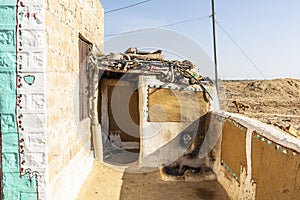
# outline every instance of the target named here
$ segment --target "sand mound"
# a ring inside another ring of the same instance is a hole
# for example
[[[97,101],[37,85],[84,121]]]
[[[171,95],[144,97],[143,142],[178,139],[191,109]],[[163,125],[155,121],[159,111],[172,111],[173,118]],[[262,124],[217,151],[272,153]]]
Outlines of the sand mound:
[[[243,105],[248,106],[244,111],[240,108],[240,112],[252,118],[255,118],[269,124],[275,125],[281,128],[288,128],[292,126],[300,131],[300,80],[296,79],[276,79],[272,80],[256,80],[234,81],[223,81],[223,88],[226,94],[226,110],[230,112],[238,112],[236,106],[233,101],[239,102]]]

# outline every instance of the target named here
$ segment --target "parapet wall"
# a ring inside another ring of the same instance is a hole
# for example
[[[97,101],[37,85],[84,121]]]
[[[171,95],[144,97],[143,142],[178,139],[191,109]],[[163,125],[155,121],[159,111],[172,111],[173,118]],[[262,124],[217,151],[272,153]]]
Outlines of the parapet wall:
[[[231,199],[298,199],[300,195],[300,141],[284,132],[255,120],[240,115],[222,112],[213,112],[212,125],[221,127],[222,135],[214,149],[216,161],[213,167],[219,181],[226,190]]]

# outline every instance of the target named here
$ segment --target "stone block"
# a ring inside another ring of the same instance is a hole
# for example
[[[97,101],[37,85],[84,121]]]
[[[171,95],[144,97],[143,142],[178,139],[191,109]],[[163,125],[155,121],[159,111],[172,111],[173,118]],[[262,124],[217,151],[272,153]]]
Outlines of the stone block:
[[[18,9],[18,23],[22,24],[22,28],[29,28],[31,24],[30,23],[30,9],[28,5],[23,5],[25,6],[19,6]]]
[[[0,53],[0,70],[5,70],[14,69],[14,71],[16,66],[15,61],[16,63],[15,56],[16,56],[15,53],[9,52],[2,52],[4,53]]]
[[[45,82],[44,77],[44,73],[36,72],[38,73],[24,73],[26,72],[22,73],[22,77],[21,81],[22,87],[18,90],[21,92],[25,94],[36,93],[43,93],[44,91],[44,84]],[[33,77],[33,83],[32,81],[28,81],[27,77],[29,76]]]
[[[60,118],[58,113],[56,113],[54,107],[53,109],[49,110],[51,109],[48,109],[47,120],[47,126],[54,126],[58,123],[60,122]]]
[[[47,26],[51,26],[52,21],[53,19],[52,18],[52,14],[47,10],[45,10],[45,25]]]
[[[18,65],[22,65],[22,68],[26,69],[29,68],[30,64],[29,60],[30,60],[29,56],[29,52],[18,52]]]
[[[43,14],[44,12],[43,5],[33,5],[31,9],[31,22],[33,26],[39,27],[43,28],[44,24],[44,14]]]
[[[14,0],[1,0],[0,5],[10,5],[15,6],[16,5],[16,1]]]
[[[35,69],[39,69],[43,70],[43,69],[45,62],[44,53],[42,52],[35,52],[31,54],[31,67]]]
[[[22,126],[26,132],[43,132],[45,129],[45,114],[26,114],[24,113],[23,115]]]
[[[20,200],[19,196],[19,192],[14,188],[6,189],[8,188],[3,188],[4,197],[5,199],[14,200]]]
[[[56,56],[55,61],[56,65],[55,63],[55,68],[59,70],[60,70],[64,69],[65,65],[64,67],[64,58],[61,56]]]
[[[2,158],[3,159],[2,162],[2,167],[3,173],[10,172],[19,172],[19,168],[18,155],[17,153],[3,153]]]
[[[67,151],[67,152],[63,154],[62,159],[62,166],[65,167],[67,166],[71,159],[71,155],[70,151]]]
[[[75,157],[82,147],[82,145],[78,142],[74,142],[74,143],[71,149],[70,156],[71,154],[71,159],[73,159]]]
[[[11,73],[5,72],[0,72],[0,91],[3,91],[11,93],[15,90],[15,86],[14,84],[15,78],[14,80],[15,76],[15,75]]]
[[[45,102],[45,98],[44,94],[32,94],[31,97],[31,101],[29,106],[31,110],[43,110],[44,108]]]
[[[26,144],[27,144],[26,146],[32,145],[36,146],[45,147],[46,143],[46,138],[44,133],[42,132],[33,133],[27,132],[25,136],[26,138]]]
[[[0,24],[3,25],[12,25],[16,24],[16,19],[15,14],[16,16],[16,10],[15,6],[11,6],[5,5],[7,6],[0,5]],[[2,3],[2,2],[0,3],[1,5]]]
[[[45,103],[45,98],[44,94],[24,94],[23,92],[21,99],[20,98],[21,102],[20,105],[22,108],[22,113],[44,113]]]
[[[36,184],[35,183],[31,183],[31,181],[26,181],[28,180],[25,176],[24,178],[20,178],[20,173],[18,172],[13,172],[15,173],[9,172],[4,172],[3,175],[3,184],[4,188],[11,189],[15,189],[16,191],[24,189],[32,188],[32,184]],[[7,199],[9,199],[8,197]]]
[[[24,200],[22,199],[26,200],[37,199],[37,193],[35,192],[21,192],[20,195],[20,200]]]
[[[55,13],[58,14],[60,7],[59,1],[49,1],[49,4],[48,5],[51,13]]]
[[[25,151],[25,161],[26,161],[25,165],[30,168],[43,167],[45,167],[46,163],[46,158],[45,153],[38,152],[44,150],[44,148],[42,148],[36,147],[36,148],[29,149],[35,153],[26,153],[29,151]]]
[[[5,27],[1,26],[0,27],[0,52],[6,52],[10,51],[11,52],[15,51],[15,44],[16,46],[15,37],[15,27],[6,25],[4,25]]]
[[[62,51],[66,52],[67,53],[71,52],[70,51],[70,46],[69,42],[65,41],[64,40],[61,44],[61,47]]]
[[[16,132],[16,119],[14,118],[14,114],[2,114],[1,117],[1,126],[3,134],[5,132]]]
[[[52,161],[49,165],[48,163],[49,177],[50,184],[52,180],[53,182],[53,179],[55,179],[55,177],[59,174],[61,169],[62,169],[62,165],[60,160],[54,160],[56,161]]]
[[[48,51],[47,54],[47,67],[49,68],[53,68],[54,66],[53,53]]]
[[[61,153],[61,149],[60,144],[56,144],[56,145],[49,149],[48,152],[48,163],[49,163],[57,159]]]
[[[5,113],[9,113],[14,111],[15,109],[15,103],[11,103],[13,102],[11,101],[16,99],[16,95],[15,94],[11,94],[3,91],[0,91],[0,112]]]
[[[6,133],[2,135],[2,150],[3,154],[5,153],[9,153],[18,152],[19,148],[18,138],[18,134],[16,132],[14,133]]]
[[[46,147],[45,143],[45,139],[44,136],[42,136],[39,138],[34,138],[35,142],[33,144],[32,139],[32,135],[34,135],[35,134],[30,134],[30,136],[27,136],[32,140],[26,140],[25,138],[25,152],[28,153],[42,153],[44,152]],[[28,135],[28,133],[27,133],[23,135]],[[40,143],[36,143],[38,142],[40,141]],[[28,156],[32,156],[30,155],[28,154]]]
[[[21,39],[23,49],[29,49],[27,50],[34,49],[43,49],[44,47],[44,32],[39,30],[22,30],[22,41]]]

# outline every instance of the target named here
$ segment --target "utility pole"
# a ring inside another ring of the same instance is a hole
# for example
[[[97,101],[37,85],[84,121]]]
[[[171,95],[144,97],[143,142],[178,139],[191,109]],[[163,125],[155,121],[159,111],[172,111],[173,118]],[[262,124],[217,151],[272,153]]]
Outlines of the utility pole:
[[[215,15],[214,0],[211,0],[212,6],[212,16],[211,14],[212,20],[213,36],[213,43],[214,59],[215,75],[215,81],[217,93],[218,97],[219,95],[219,88],[218,71],[217,58],[216,41],[216,34],[215,19]]]

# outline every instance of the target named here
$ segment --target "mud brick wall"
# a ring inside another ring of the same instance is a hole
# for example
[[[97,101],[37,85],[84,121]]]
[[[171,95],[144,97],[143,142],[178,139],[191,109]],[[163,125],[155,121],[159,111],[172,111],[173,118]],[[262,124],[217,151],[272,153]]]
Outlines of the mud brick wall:
[[[88,174],[92,164],[92,153],[90,150],[90,123],[87,119],[79,123],[78,116],[78,92],[76,88],[79,70],[79,54],[78,43],[80,34],[87,40],[102,49],[104,37],[103,32],[103,8],[98,0],[57,0],[55,1],[45,0],[45,34],[47,54],[46,81],[46,106],[47,114],[46,118],[47,134],[47,146],[48,156],[47,161],[48,165],[49,189],[49,199],[70,199],[75,195],[81,184]]]
[[[231,199],[279,199],[290,200],[299,199],[300,193],[300,143],[298,139],[282,131],[270,126],[244,116],[220,111],[221,112],[214,112],[212,120],[214,126],[220,126],[222,135],[214,149],[214,153],[216,157],[216,161],[214,165],[214,170],[217,174],[218,180],[226,190]]]
[[[204,115],[210,108],[210,103],[205,101],[201,98],[203,95],[203,91],[190,87],[181,87],[175,84],[168,84],[168,86],[151,76],[141,76],[139,79],[139,86],[138,90],[139,94],[139,106],[143,112],[140,112],[140,123],[142,128],[140,134],[143,139],[141,141],[141,148],[139,160],[140,164],[144,166],[157,166],[164,163],[170,163],[179,158],[187,148],[178,148],[174,142],[174,148],[171,152],[167,150],[173,146],[169,141],[179,141],[178,134],[185,132],[195,132],[195,127],[197,128],[199,122],[197,120],[199,117]],[[158,151],[156,150],[164,147],[167,146],[164,150]],[[195,108],[187,110],[187,109],[183,111],[182,108]],[[195,99],[202,99],[198,102],[193,100]],[[188,95],[189,99],[185,99],[186,95]],[[212,87],[207,89],[211,92]],[[195,105],[190,107],[186,104]],[[159,116],[158,110],[163,117]]]
[[[252,139],[252,179],[257,183],[256,199],[285,199],[294,200],[299,199],[300,195],[300,153],[292,149],[287,148],[267,138],[258,133],[253,132]]]
[[[222,135],[222,139],[221,148],[222,148],[221,155],[221,163],[236,180],[239,181],[241,167],[244,167],[246,170],[246,163],[247,165],[246,156],[246,135],[247,129],[234,121],[230,120],[227,119],[223,125]]]
[[[181,89],[174,90],[163,88],[149,88],[148,95],[148,108],[155,106],[151,109],[147,109],[149,110],[149,122],[177,122],[188,121],[192,122],[198,119],[206,113],[209,109],[209,101],[204,98],[205,93],[201,91],[185,90]]]

